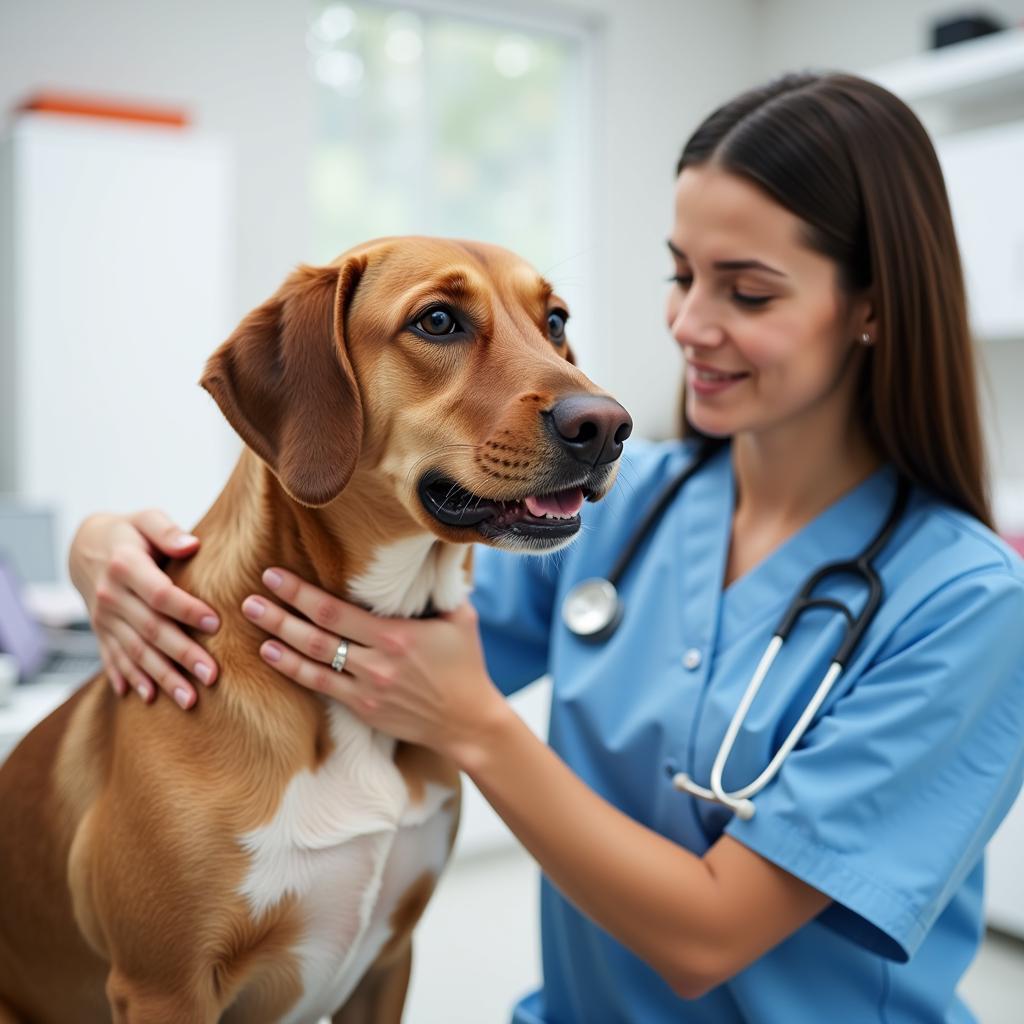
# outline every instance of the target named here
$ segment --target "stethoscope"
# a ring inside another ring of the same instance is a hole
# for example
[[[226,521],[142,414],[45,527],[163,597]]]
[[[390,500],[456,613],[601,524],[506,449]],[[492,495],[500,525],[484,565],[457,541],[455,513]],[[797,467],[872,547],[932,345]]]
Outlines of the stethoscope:
[[[684,772],[675,773],[672,780],[676,788],[700,798],[727,806],[745,821],[752,818],[755,810],[751,797],[762,790],[776,775],[786,757],[798,743],[851,656],[878,609],[883,595],[882,583],[872,564],[889,540],[905,509],[910,493],[910,482],[901,475],[888,517],[870,543],[855,557],[823,565],[809,576],[790,603],[759,662],[727,730],[712,766],[709,789],[698,785]],[[842,614],[846,621],[843,637],[829,667],[806,708],[765,770],[749,785],[727,793],[722,782],[726,764],[749,709],[775,659],[802,612],[812,608],[829,608]],[[722,444],[707,444],[699,456],[665,487],[640,524],[607,577],[586,579],[571,589],[562,605],[562,619],[570,631],[585,641],[596,643],[609,639],[623,618],[624,607],[616,588],[638,550],[681,487],[718,451]],[[868,586],[868,599],[857,615],[838,599],[813,596],[813,591],[826,578],[841,575],[857,576]]]

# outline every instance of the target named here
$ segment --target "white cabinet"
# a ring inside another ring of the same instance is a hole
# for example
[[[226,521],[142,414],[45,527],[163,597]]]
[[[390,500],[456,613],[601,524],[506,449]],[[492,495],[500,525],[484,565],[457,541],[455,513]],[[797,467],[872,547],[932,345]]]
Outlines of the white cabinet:
[[[963,259],[972,328],[979,340],[1024,339],[1024,122],[1013,123],[958,133],[939,139],[937,146],[950,197],[959,245]]]
[[[964,267],[972,328],[978,340],[1024,340],[1024,29],[1018,28],[916,55],[895,63],[866,70],[863,75],[887,88],[911,105],[933,137],[947,183]]]
[[[147,505],[164,508],[188,528],[221,489],[237,454],[238,443],[211,399],[197,385],[205,359],[232,330],[231,163],[224,143],[186,130],[39,113],[19,116],[0,145],[0,490],[57,506],[61,565],[72,528],[85,514],[102,509],[132,510]]]

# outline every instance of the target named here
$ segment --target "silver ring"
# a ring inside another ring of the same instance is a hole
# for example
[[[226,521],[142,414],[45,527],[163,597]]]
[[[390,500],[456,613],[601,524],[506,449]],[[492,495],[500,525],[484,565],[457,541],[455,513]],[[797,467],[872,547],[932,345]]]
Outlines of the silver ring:
[[[334,671],[339,672],[343,671],[348,656],[349,648],[349,642],[341,638],[331,663],[331,667]]]

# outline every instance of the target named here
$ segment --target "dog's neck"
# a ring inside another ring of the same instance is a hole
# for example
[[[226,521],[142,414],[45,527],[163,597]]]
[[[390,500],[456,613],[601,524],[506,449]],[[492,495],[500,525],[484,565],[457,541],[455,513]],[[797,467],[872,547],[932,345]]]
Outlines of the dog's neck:
[[[329,505],[319,509],[301,506],[288,496],[270,470],[252,452],[245,450],[224,490],[194,532],[201,538],[207,533],[218,538],[217,548],[202,546],[187,574],[189,587],[224,613],[236,609],[247,594],[264,592],[260,574],[271,565],[286,567],[311,583],[380,614],[408,617],[455,608],[467,595],[467,547],[443,542],[423,529],[402,506],[388,496],[389,487],[371,471],[357,470],[345,491]]]
[[[430,534],[420,534],[397,541],[378,549],[366,570],[347,582],[347,595],[350,600],[384,616],[415,617],[434,611],[450,611],[466,597],[465,551],[456,545],[442,543]]]

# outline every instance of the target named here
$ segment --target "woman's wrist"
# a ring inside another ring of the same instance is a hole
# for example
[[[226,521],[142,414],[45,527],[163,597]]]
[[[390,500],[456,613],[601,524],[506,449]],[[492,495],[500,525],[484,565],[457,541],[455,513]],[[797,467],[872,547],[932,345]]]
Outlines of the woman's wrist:
[[[100,559],[94,549],[97,547],[96,535],[106,538],[111,523],[115,517],[107,513],[96,513],[86,518],[79,526],[74,536],[69,550],[68,563],[69,575],[73,584],[91,609]]]
[[[472,778],[484,774],[495,753],[501,748],[505,740],[517,726],[523,723],[502,694],[495,687],[486,704],[461,733],[450,739],[442,752],[452,760],[458,768]]]

